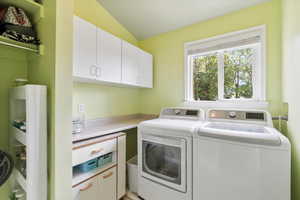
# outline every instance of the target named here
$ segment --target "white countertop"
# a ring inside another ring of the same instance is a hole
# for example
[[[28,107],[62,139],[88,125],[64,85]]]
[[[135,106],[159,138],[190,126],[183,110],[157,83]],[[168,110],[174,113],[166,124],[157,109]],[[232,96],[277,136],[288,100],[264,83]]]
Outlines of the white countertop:
[[[91,139],[110,134],[119,132],[137,127],[139,123],[143,121],[148,120],[155,118],[154,115],[144,115],[139,114],[135,115],[126,116],[118,117],[114,117],[107,119],[109,120],[102,118],[104,119],[98,120],[99,121],[94,120],[93,125],[90,126],[86,129],[81,132],[82,133],[73,134],[72,139],[73,143],[89,139]]]

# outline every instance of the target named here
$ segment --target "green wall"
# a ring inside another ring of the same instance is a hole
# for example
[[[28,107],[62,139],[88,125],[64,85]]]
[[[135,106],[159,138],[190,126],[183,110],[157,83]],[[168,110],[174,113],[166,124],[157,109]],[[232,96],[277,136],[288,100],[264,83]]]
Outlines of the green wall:
[[[14,84],[14,80],[17,78],[27,78],[27,58],[23,51],[17,50],[13,48],[8,47],[0,46],[0,71],[1,69],[0,76],[0,149],[6,151],[8,150],[9,138],[9,90]],[[8,184],[6,184],[0,188],[0,199],[7,199],[9,189]]]
[[[37,31],[42,43],[45,47],[44,55],[39,55],[11,48],[0,46],[0,68],[1,66],[0,80],[0,148],[8,149],[8,90],[12,85],[14,78],[27,78],[30,84],[42,84],[47,86],[48,92],[48,180],[48,199],[58,200],[71,199],[72,194],[71,189],[72,172],[71,161],[72,157],[71,152],[71,122],[72,108],[71,104],[72,100],[72,37],[72,32],[73,0],[68,0],[60,1],[53,0],[49,1],[44,1],[44,7],[45,17],[36,24]],[[6,185],[0,188],[0,199],[7,200],[9,193],[9,187]]]
[[[86,114],[87,119],[92,119],[102,117],[121,115],[126,115],[130,114],[139,113],[140,104],[139,101],[139,97],[140,93],[139,89],[131,88],[122,88],[99,85],[93,84],[89,84],[75,83],[73,91],[73,114],[74,116],[78,115],[78,104],[85,104]],[[97,0],[74,0],[74,14],[117,36],[137,46],[138,42],[134,36],[130,33],[118,22],[99,4]]]
[[[44,55],[30,55],[28,65],[28,76],[30,83],[47,85],[48,93],[48,182],[48,199],[57,200],[71,199],[72,195],[71,189],[72,173],[72,136],[71,132],[72,100],[72,47],[73,41],[72,39],[73,21],[72,17],[73,13],[73,0],[52,0],[50,1],[43,1],[45,16],[37,25],[37,29],[42,43],[45,46]]]
[[[270,103],[270,110],[275,115],[280,113],[281,103],[281,9],[280,0],[273,0],[273,1],[248,8],[219,17],[166,33],[155,36],[140,42],[140,47],[154,55],[154,90],[141,90],[141,113],[158,113],[162,107],[169,106],[177,106],[183,104],[184,94],[184,43],[186,42],[198,40],[226,33],[249,28],[255,26],[266,24],[267,28],[267,99]]]
[[[283,58],[283,65],[282,69],[283,75],[283,100],[288,103],[285,106],[285,110],[289,116],[289,120],[287,124],[287,130],[288,136],[292,144],[292,200],[300,200],[300,192],[299,188],[300,182],[300,127],[299,119],[300,109],[300,85],[298,84],[300,71],[300,62],[299,58],[300,46],[300,28],[299,24],[300,14],[300,0],[283,0]]]

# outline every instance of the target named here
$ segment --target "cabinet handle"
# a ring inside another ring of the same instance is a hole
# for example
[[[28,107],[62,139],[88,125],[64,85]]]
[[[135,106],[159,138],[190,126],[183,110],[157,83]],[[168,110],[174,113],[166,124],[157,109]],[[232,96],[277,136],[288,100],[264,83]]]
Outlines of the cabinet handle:
[[[96,71],[96,75],[97,77],[101,77],[101,72],[102,72],[100,67],[97,67]]]
[[[99,148],[101,149],[91,151],[91,155],[94,155],[99,153],[105,150],[103,148]]]
[[[90,68],[90,73],[92,76],[96,76],[97,74],[96,75],[97,71],[97,67],[94,65],[93,64]]]
[[[107,175],[103,175],[103,179],[106,179],[112,176],[113,174],[113,172],[109,172]]]
[[[89,183],[87,186],[79,190],[82,192],[85,191],[89,189],[93,186],[93,183]]]

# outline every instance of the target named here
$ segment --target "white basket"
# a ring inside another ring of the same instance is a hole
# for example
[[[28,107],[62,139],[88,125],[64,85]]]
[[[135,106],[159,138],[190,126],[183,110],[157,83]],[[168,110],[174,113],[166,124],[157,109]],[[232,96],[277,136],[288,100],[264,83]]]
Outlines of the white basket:
[[[127,160],[127,167],[128,183],[129,191],[134,192],[132,193],[137,193],[138,191],[138,169],[137,160],[137,156],[133,156],[128,162]]]

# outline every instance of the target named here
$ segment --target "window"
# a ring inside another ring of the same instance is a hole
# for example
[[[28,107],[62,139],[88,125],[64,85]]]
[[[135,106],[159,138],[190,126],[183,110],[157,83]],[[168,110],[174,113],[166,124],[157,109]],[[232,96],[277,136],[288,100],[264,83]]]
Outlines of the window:
[[[202,102],[205,101],[215,102],[222,101],[239,101],[237,102],[261,101],[265,101],[265,79],[264,44],[265,26],[261,26],[250,29],[215,37],[200,41],[193,42],[185,44],[186,68],[186,72],[185,97],[186,101]]]

